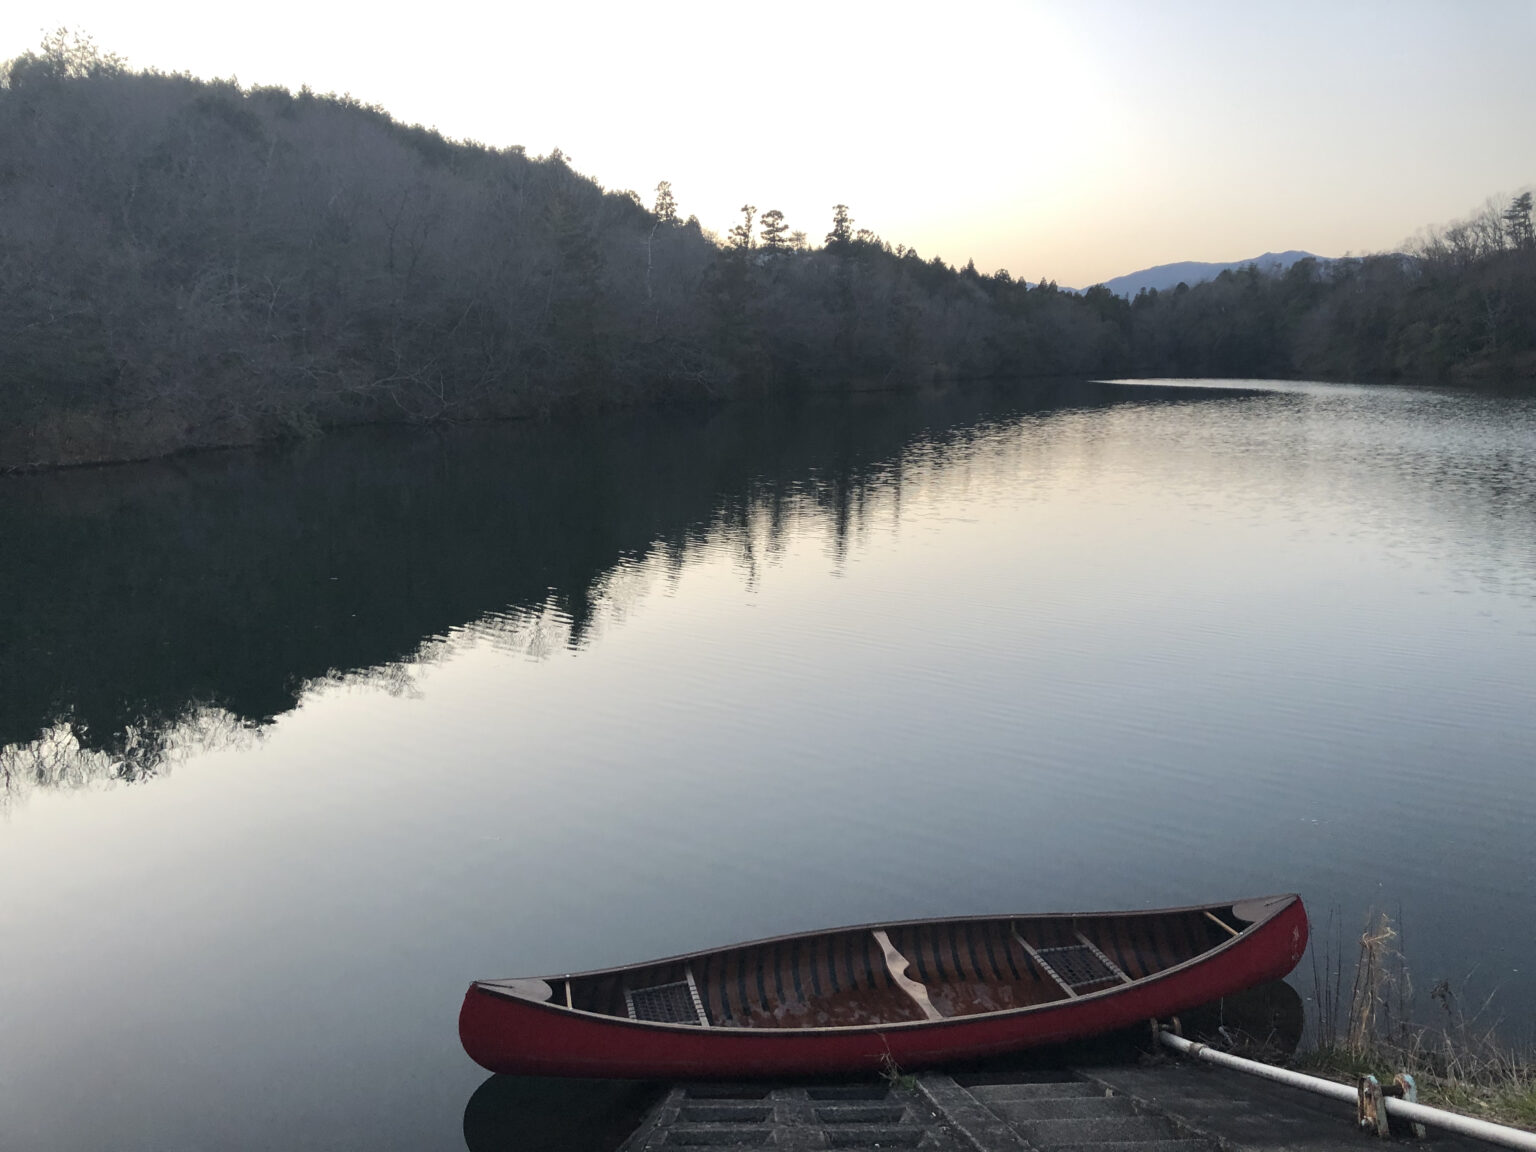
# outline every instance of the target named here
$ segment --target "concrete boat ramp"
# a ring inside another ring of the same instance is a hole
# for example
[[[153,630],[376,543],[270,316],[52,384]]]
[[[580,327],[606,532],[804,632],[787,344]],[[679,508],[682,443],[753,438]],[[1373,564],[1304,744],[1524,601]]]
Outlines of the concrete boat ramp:
[[[655,1152],[687,1148],[695,1152],[737,1152],[742,1148],[875,1150],[908,1149],[956,1152],[1364,1152],[1401,1145],[1447,1152],[1486,1152],[1492,1145],[1431,1131],[1426,1141],[1406,1134],[1386,1140],[1357,1131],[1353,1111],[1345,1104],[1239,1073],[1185,1060],[1160,1059],[1074,1068],[920,1074],[864,1082],[787,1085],[702,1083],[674,1085],[624,1144],[620,1152]]]

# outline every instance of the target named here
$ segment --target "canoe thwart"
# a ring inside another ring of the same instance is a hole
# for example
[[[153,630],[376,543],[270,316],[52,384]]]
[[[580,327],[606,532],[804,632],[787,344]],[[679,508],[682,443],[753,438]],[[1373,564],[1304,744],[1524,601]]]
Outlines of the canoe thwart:
[[[1204,912],[1206,918],[1220,927],[1232,936],[1240,935],[1239,931],[1209,911]]]

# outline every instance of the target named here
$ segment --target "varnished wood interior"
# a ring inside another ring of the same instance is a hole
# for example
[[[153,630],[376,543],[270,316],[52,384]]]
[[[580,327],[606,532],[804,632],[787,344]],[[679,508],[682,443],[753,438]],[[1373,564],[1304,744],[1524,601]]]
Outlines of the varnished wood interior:
[[[1231,940],[1233,916],[1217,909],[1218,920],[1199,909],[1164,914],[967,920],[889,926],[883,931],[906,962],[905,978],[918,982],[941,1017],[966,1016],[1068,999],[1072,994],[1036,960],[1050,961],[1054,949],[1080,947],[1086,939],[1109,961],[1103,979],[1073,988],[1081,996],[1156,974]],[[881,945],[871,928],[838,931],[722,950],[689,960],[710,1026],[768,1028],[836,1027],[927,1020],[921,1002],[894,980]],[[581,1010],[626,1017],[624,991],[686,980],[685,961],[676,961],[570,979],[570,1004]]]

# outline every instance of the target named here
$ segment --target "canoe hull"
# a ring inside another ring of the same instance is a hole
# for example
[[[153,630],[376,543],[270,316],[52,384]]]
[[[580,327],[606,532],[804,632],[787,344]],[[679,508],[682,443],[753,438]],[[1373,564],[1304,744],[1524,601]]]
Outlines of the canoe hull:
[[[506,995],[477,983],[468,989],[460,1014],[460,1037],[469,1056],[491,1072],[524,1075],[618,1078],[746,1078],[858,1073],[895,1065],[908,1070],[985,1057],[1102,1034],[1153,1018],[1165,1017],[1286,975],[1299,961],[1307,943],[1307,917],[1299,897],[1284,897],[1268,902],[1276,908],[1229,943],[1163,973],[1087,995],[1023,1008],[932,1020],[849,1027],[784,1028],[694,1027],[650,1023],[567,1009],[559,1004]]]

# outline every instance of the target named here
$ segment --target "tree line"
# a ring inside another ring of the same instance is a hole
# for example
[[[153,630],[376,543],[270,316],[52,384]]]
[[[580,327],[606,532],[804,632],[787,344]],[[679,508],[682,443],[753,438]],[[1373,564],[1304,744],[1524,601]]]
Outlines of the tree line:
[[[559,149],[543,157],[446,138],[352,98],[135,70],[62,32],[4,67],[0,82],[0,468],[154,455],[194,446],[243,443],[353,423],[458,421],[534,414],[575,405],[607,406],[1011,376],[1178,374],[1370,377],[1536,374],[1536,257],[1531,238],[1529,196],[1427,237],[1413,253],[1298,265],[1278,276],[1247,269],[1198,286],[1124,300],[1100,286],[1079,294],[929,257],[858,228],[849,207],[837,204],[822,244],[748,203],[722,241],[682,211],[665,181],[650,204],[577,173]]]

